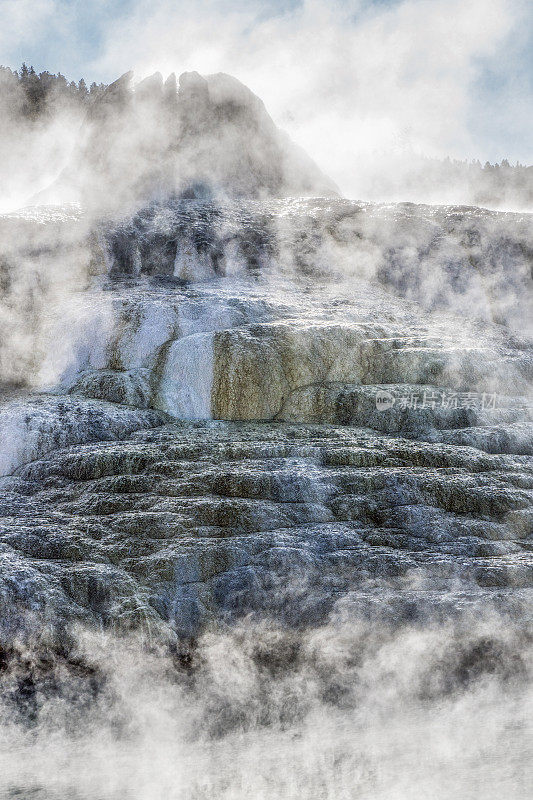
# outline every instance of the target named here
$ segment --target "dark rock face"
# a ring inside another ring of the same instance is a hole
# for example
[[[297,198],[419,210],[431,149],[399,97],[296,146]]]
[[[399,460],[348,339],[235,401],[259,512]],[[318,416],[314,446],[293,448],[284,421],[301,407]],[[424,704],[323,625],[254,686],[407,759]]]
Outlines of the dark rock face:
[[[338,193],[333,183],[320,173],[309,157],[276,128],[260,99],[236,79],[222,73],[203,78],[197,73],[184,73],[179,79],[178,108],[180,131],[178,149],[183,151],[183,168],[187,183],[199,181],[207,186],[227,187],[227,194],[240,197],[333,196]]]
[[[533,242],[531,215],[495,212],[474,208],[416,206],[408,203],[389,206],[358,203],[341,199],[241,201],[217,201],[201,197],[202,186],[190,187],[198,198],[175,195],[150,204],[115,223],[106,224],[101,230],[101,240],[107,252],[107,269],[113,277],[172,275],[192,281],[242,271],[255,274],[273,269],[278,273],[312,278],[322,281],[369,281],[383,286],[396,295],[417,303],[427,311],[452,309],[508,327],[527,335],[531,329],[530,310],[533,303]]]
[[[222,423],[169,426],[135,435],[127,441],[87,445],[60,451],[20,468],[14,477],[4,480],[0,497],[0,544],[9,567],[2,585],[5,618],[16,608],[51,608],[58,624],[72,617],[127,627],[145,624],[167,636],[196,634],[209,620],[232,619],[253,611],[274,615],[296,625],[323,621],[339,597],[362,590],[371,581],[395,582],[406,603],[416,601],[421,614],[443,600],[493,598],[533,587],[532,536],[532,456],[485,452],[481,449],[384,436],[354,428]]]
[[[102,212],[135,207],[155,197],[177,194],[256,198],[298,196],[336,196],[338,192],[332,181],[325,177],[306,154],[277,129],[260,99],[236,79],[221,73],[204,78],[197,73],[185,73],[180,77],[177,91],[175,75],[171,75],[164,83],[159,72],[132,88],[132,75],[130,71],[113,83],[90,109],[81,134],[79,145],[71,163],[48,195],[71,201],[81,201],[85,207]]]

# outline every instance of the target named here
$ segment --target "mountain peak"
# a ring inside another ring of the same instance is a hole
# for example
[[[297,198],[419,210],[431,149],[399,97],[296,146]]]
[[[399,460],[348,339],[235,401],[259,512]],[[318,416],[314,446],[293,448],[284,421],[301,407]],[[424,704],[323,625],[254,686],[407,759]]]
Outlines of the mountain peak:
[[[169,194],[190,193],[190,186],[202,186],[203,194],[234,198],[266,198],[296,196],[337,196],[338,190],[306,153],[277,128],[260,98],[236,78],[224,73],[203,76],[196,72],[184,72],[177,83],[174,73],[164,81],[159,71],[133,86],[133,72],[127,72],[114,82],[93,105],[82,128],[79,143],[69,164],[52,189],[55,201],[77,201],[94,210],[123,210]],[[52,199],[47,191],[44,200]]]

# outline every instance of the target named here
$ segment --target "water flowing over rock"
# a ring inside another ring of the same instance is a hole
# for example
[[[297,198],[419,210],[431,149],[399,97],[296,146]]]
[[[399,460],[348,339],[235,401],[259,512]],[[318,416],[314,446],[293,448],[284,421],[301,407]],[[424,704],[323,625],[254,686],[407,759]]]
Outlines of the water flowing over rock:
[[[257,611],[278,614],[289,621],[316,622],[332,609],[335,599],[378,577],[427,582],[426,599],[446,598],[454,585],[463,585],[462,594],[529,588],[533,582],[531,539],[533,469],[530,456],[487,452],[479,448],[385,436],[353,428],[225,423],[179,424],[131,436],[125,443],[109,442],[64,449],[19,469],[13,477],[3,479],[1,536],[4,563],[3,618],[8,619],[15,609],[46,609],[53,619],[105,619],[114,626],[149,625],[192,636],[207,621]]]

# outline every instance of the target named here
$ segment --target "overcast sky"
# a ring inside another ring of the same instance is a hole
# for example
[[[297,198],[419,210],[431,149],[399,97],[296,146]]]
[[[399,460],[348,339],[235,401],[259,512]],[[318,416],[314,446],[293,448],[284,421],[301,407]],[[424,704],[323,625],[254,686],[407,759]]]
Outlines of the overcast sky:
[[[158,69],[165,76],[172,71],[231,72],[262,97],[274,118],[321,161],[341,165],[351,152],[407,150],[429,154],[496,160],[505,158],[533,164],[531,137],[533,118],[533,1],[529,0],[314,0],[307,2],[230,2],[226,0],[73,0],[0,0],[0,63],[16,68],[24,61],[39,70],[60,71],[69,78],[110,82],[132,67],[138,79]]]

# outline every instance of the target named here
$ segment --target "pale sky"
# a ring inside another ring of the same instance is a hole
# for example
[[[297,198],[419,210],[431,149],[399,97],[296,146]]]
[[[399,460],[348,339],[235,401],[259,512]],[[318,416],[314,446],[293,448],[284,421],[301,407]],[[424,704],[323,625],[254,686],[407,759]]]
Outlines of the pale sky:
[[[531,136],[533,117],[533,0],[308,0],[304,2],[231,2],[227,0],[73,0],[0,0],[0,63],[16,68],[24,61],[39,70],[61,71],[68,79],[109,82],[133,67],[139,79],[157,69],[165,75],[194,68],[200,72],[229,71],[261,95],[276,121],[319,157],[326,147],[339,149],[339,160],[351,149],[405,147],[429,154],[533,163]]]

